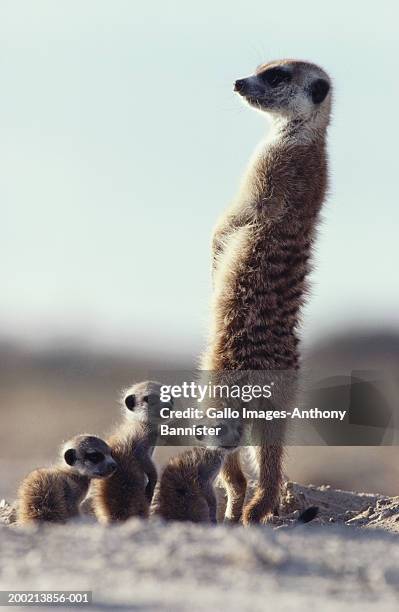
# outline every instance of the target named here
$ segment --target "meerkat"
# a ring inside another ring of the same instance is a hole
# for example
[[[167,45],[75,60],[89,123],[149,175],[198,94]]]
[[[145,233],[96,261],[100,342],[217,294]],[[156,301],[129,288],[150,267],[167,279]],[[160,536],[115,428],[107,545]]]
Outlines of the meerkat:
[[[94,483],[92,494],[92,504],[95,515],[100,522],[107,523],[117,521],[124,521],[133,516],[147,518],[157,479],[157,471],[152,459],[153,450],[157,440],[161,409],[171,407],[173,400],[162,402],[160,398],[161,384],[154,381],[145,381],[134,385],[126,390],[123,395],[123,408],[124,418],[123,422],[107,440],[114,458],[118,465],[113,475],[105,481]]]
[[[216,372],[246,370],[285,371],[292,373],[289,383],[277,385],[273,400],[286,407],[294,402],[299,357],[297,331],[300,310],[306,293],[306,278],[310,269],[309,262],[320,210],[324,201],[327,187],[326,135],[331,110],[331,81],[325,71],[311,63],[293,60],[280,60],[261,65],[253,75],[236,81],[234,89],[249,106],[269,116],[272,122],[271,136],[261,144],[250,164],[236,199],[217,224],[212,240],[213,278],[214,289],[212,326],[208,346],[201,363],[201,369]],[[239,521],[242,515],[244,524],[261,522],[278,506],[282,476],[284,424],[257,424],[255,453],[259,471],[259,480],[257,490],[242,512],[246,489],[246,480],[240,465],[239,451],[228,455],[221,473],[228,496],[226,520]]]
[[[92,479],[104,479],[110,476],[116,468],[116,462],[111,456],[111,451],[108,445],[101,439],[95,436],[86,434],[76,436],[61,447],[61,464],[51,468],[37,469],[30,473],[23,481],[19,489],[17,503],[17,524],[24,525],[39,522],[65,523],[69,519],[79,515],[79,506],[86,494]]]
[[[241,439],[242,433],[242,426],[234,421],[221,422],[213,423],[215,429],[220,430],[217,435],[209,435],[197,434],[194,439],[202,445],[187,450],[176,456],[171,458],[163,471],[158,489],[157,489],[151,509],[151,513],[168,520],[217,523],[217,501],[214,489],[214,483],[219,473],[226,455],[237,447]],[[215,447],[211,451],[207,446]]]
[[[216,523],[217,509],[216,497],[213,485],[223,463],[224,453],[222,449],[213,450],[203,447],[194,447],[170,459],[162,474],[159,487],[154,498],[152,513],[167,520]]]

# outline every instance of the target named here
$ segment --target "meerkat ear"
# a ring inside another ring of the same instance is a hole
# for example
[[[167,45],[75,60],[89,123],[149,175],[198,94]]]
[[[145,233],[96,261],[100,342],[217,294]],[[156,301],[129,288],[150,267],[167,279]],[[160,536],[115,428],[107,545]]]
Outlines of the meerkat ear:
[[[312,82],[310,89],[312,100],[314,104],[320,104],[326,97],[330,89],[330,85],[325,79],[319,78]]]
[[[77,458],[75,449],[69,449],[65,451],[64,455],[64,459],[67,464],[71,466],[73,466],[76,462]]]
[[[136,403],[136,399],[134,394],[131,394],[126,397],[124,401],[125,401],[125,405],[129,410],[133,411],[135,407]]]

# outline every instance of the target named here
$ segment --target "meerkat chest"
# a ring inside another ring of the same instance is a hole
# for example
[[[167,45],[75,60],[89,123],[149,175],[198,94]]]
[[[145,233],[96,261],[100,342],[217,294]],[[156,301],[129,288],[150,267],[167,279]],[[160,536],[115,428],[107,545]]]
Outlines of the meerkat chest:
[[[224,250],[221,254],[215,280],[228,282],[236,287],[241,286],[244,295],[248,292],[252,294],[262,293],[262,288],[272,290],[276,288],[283,291],[285,287],[293,287],[297,281],[301,281],[306,274],[311,242],[311,235],[303,228],[298,228],[298,232],[280,230],[274,233],[268,228],[255,230],[253,226],[248,225],[237,229],[228,236]],[[246,286],[247,291],[243,291]]]
[[[89,484],[87,480],[82,481],[70,478],[68,478],[63,481],[63,494],[67,509],[70,514],[76,513],[79,505],[83,500],[88,491]]]
[[[136,454],[135,450],[128,446],[119,449],[119,452],[113,453],[118,464],[118,466],[114,475],[114,480],[124,483],[123,487],[128,483],[135,483],[135,486],[144,487],[146,483],[146,477],[143,465],[143,455],[140,453]]]
[[[233,282],[235,277],[246,268],[251,251],[252,234],[250,226],[243,226],[230,231],[225,237],[223,243],[223,247],[216,257],[215,276],[214,278],[216,291],[229,282]]]

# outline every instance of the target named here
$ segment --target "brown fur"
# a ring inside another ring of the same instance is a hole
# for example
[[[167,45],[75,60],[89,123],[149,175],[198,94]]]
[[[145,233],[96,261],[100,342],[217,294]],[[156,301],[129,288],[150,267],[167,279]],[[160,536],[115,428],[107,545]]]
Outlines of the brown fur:
[[[89,477],[73,474],[69,470],[56,468],[48,469],[36,469],[26,477],[21,486],[18,493],[18,523],[22,525],[40,521],[63,523],[69,519],[79,515],[79,506],[88,491],[89,483]]]
[[[282,87],[273,107],[281,121],[277,126],[275,138],[265,145],[250,166],[237,199],[218,224],[213,239],[214,283],[215,287],[213,327],[208,348],[203,360],[203,369],[219,372],[235,370],[296,371],[299,366],[297,327],[306,289],[306,277],[309,271],[309,261],[320,209],[325,196],[327,185],[326,131],[329,115],[329,97],[324,105],[308,115],[295,114],[295,102],[288,93],[286,102]],[[256,456],[259,469],[259,486],[244,511],[244,523],[259,522],[278,505],[282,474],[282,443],[285,426],[257,422]],[[239,520],[245,495],[246,482],[236,453],[227,457],[222,473],[229,497],[227,519]],[[295,394],[295,381],[293,376],[289,388],[277,385],[272,398],[280,405],[292,404]],[[310,72],[321,69],[299,61],[294,67],[293,87],[298,91]],[[270,439],[271,426],[278,435]],[[280,64],[275,62],[268,67]]]
[[[223,455],[222,451],[214,451],[204,448],[194,447],[169,460],[163,472],[158,490],[154,499],[153,513],[167,520],[216,523],[217,506],[213,483],[222,465]]]
[[[157,440],[161,406],[165,407],[168,403],[161,403],[160,396],[161,383],[153,381],[145,381],[136,384],[125,390],[123,403],[125,421],[108,440],[114,458],[118,465],[113,475],[106,481],[95,483],[93,487],[93,506],[96,517],[102,522],[124,521],[133,516],[147,518],[157,479],[157,472],[152,459],[153,448]],[[133,405],[128,401],[134,398]]]
[[[149,515],[150,499],[146,493],[145,464],[148,463],[156,470],[146,452],[145,444],[147,433],[145,428],[138,424],[132,428],[132,424],[127,424],[107,440],[112,452],[113,457],[118,465],[113,475],[106,480],[93,483],[94,509],[95,515],[100,521],[105,523],[119,521],[124,521],[134,516],[145,518]]]

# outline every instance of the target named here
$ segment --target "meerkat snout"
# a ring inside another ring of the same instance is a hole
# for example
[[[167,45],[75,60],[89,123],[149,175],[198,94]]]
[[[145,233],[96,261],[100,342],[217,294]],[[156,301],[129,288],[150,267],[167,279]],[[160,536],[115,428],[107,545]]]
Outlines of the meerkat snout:
[[[239,79],[235,81],[234,86],[234,91],[240,93],[244,92],[246,85],[246,79]]]

